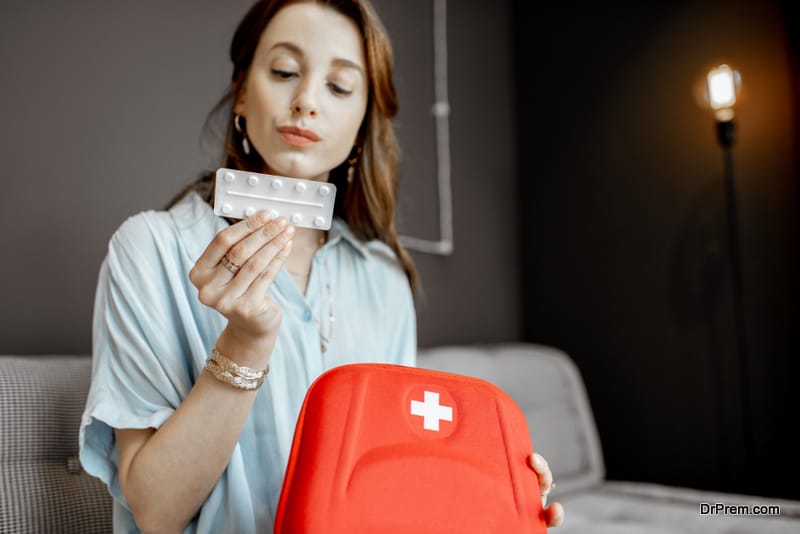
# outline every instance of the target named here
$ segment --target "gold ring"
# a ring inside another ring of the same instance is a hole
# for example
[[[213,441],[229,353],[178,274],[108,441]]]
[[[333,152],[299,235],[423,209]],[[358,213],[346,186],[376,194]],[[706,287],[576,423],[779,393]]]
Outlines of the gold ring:
[[[222,265],[234,275],[240,270],[241,266],[229,260],[226,253],[222,258],[220,262]]]

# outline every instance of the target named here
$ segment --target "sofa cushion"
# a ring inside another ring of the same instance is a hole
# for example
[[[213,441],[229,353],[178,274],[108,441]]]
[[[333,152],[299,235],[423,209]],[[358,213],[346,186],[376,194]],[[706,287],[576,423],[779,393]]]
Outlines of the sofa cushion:
[[[50,357],[13,357],[1,356],[0,361],[0,533],[111,532],[112,501],[104,484],[83,471],[78,460],[78,428],[89,385],[91,360],[87,357],[54,356]]]
[[[534,449],[547,459],[555,476],[559,493],[594,487],[602,482],[605,474],[599,439],[585,389],[577,367],[566,354],[554,348],[529,344],[505,344],[488,346],[450,347],[421,350],[418,357],[418,366],[481,378],[495,384],[511,396],[525,413]]]
[[[598,488],[558,496],[568,513],[564,526],[558,529],[558,534],[793,534],[800,532],[800,502],[793,501],[729,494],[645,483],[608,481]],[[773,516],[700,514],[700,503],[714,504],[758,506],[770,505],[780,507],[780,515]]]

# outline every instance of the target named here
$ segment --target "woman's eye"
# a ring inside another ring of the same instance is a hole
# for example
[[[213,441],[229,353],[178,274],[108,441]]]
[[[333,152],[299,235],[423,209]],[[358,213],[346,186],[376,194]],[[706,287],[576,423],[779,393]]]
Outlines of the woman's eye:
[[[279,78],[284,79],[288,79],[293,77],[297,75],[297,73],[292,71],[288,71],[279,69],[273,69],[275,68],[271,69],[272,74]]]
[[[329,87],[334,94],[342,96],[350,95],[353,91],[344,88],[332,82],[328,82]]]

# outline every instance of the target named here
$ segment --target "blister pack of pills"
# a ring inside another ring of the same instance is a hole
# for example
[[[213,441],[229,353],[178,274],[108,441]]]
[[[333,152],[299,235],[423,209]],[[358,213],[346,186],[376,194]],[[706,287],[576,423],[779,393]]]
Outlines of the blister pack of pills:
[[[216,173],[214,213],[221,216],[242,219],[250,216],[259,211],[269,211],[273,219],[284,215],[293,226],[325,230],[331,227],[336,190],[334,184],[236,170],[224,168],[219,168]]]

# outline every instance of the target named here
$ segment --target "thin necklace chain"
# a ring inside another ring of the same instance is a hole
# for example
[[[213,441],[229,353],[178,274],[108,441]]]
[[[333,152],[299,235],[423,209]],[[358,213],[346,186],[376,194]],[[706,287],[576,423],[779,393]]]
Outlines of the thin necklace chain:
[[[326,280],[325,284],[326,288],[326,294],[328,302],[328,331],[326,336],[323,330],[323,326],[317,314],[314,314],[314,320],[318,330],[320,339],[320,349],[322,353],[326,352],[332,340],[335,317],[333,295],[331,287],[331,275],[327,253],[323,255],[324,260]],[[301,276],[310,280],[312,266],[307,273],[303,274],[287,270],[291,274],[297,276]],[[324,246],[326,239],[325,233],[321,233],[319,240],[319,247]]]
[[[328,330],[327,335],[324,334],[322,325],[320,319],[315,316],[315,321],[319,332],[321,353],[325,353],[332,340],[334,328],[335,319],[333,295],[331,287],[331,275],[327,253],[324,256],[324,261],[326,273],[326,291],[328,302]]]

